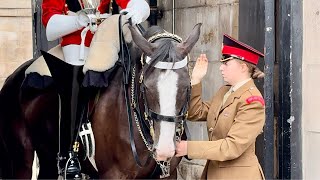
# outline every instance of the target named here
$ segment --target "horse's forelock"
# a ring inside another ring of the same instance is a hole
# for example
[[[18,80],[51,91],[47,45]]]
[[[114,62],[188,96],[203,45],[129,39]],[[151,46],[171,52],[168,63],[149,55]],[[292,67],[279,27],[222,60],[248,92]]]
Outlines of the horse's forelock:
[[[147,73],[150,69],[150,67],[152,67],[158,62],[170,62],[175,63],[176,59],[178,54],[177,53],[175,44],[173,39],[165,38],[164,39],[160,39],[156,42],[158,45],[151,57],[150,61],[150,65],[145,70]]]

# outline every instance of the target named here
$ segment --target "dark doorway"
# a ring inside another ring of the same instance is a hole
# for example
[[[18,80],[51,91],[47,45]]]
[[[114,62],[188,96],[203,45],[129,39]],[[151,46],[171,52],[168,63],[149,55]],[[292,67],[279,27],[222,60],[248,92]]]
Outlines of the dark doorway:
[[[277,0],[259,0],[253,1],[243,0],[239,0],[239,38],[240,40],[253,46],[259,50],[265,52],[265,57],[263,62],[259,64],[259,68],[264,70],[266,76],[264,81],[257,81],[257,85],[261,92],[263,92],[266,103],[266,122],[263,134],[258,137],[256,150],[259,160],[262,166],[267,179],[272,179],[276,178],[283,179],[302,179],[302,158],[301,123],[301,111],[302,107],[301,98],[301,82],[302,44],[302,2],[298,0],[283,1]]]

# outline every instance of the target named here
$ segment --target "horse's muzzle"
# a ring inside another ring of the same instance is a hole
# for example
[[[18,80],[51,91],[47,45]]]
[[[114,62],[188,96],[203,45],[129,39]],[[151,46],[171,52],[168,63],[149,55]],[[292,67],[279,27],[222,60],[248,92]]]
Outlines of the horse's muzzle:
[[[156,160],[159,161],[166,161],[170,160],[174,155],[175,153],[174,149],[173,151],[162,151],[155,149],[154,154]]]

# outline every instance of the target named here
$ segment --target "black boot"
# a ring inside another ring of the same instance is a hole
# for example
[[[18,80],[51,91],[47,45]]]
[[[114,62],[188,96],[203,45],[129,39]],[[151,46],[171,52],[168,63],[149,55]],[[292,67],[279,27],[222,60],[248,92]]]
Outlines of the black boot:
[[[75,66],[73,69],[72,87],[71,98],[71,106],[70,110],[71,110],[70,126],[70,130],[71,144],[75,143],[75,145],[78,143],[74,142],[76,138],[74,136],[76,128],[75,127],[78,122],[77,120],[78,114],[78,105],[80,85],[79,81],[81,81],[81,71],[79,71],[83,68],[80,66]],[[69,158],[66,164],[65,173],[65,178],[68,179],[76,179],[81,177],[81,168],[80,163],[78,159],[77,152],[78,154],[78,147],[74,147],[70,146],[70,150],[71,148],[73,150],[69,152]],[[81,105],[81,101],[80,99],[80,103]]]
[[[80,98],[80,105],[78,105],[78,99],[81,95],[79,97],[80,85],[83,80],[83,75],[82,70],[83,66],[75,66],[68,64],[56,57],[46,52],[42,51],[41,52],[44,58],[52,75],[54,85],[61,98],[61,122],[59,122],[59,151],[57,159],[58,170],[59,175],[63,175],[68,178],[76,178],[80,177],[81,167],[77,156],[78,152],[71,147],[75,142],[75,137],[74,137],[77,121],[79,116],[77,111],[78,107],[82,107]]]

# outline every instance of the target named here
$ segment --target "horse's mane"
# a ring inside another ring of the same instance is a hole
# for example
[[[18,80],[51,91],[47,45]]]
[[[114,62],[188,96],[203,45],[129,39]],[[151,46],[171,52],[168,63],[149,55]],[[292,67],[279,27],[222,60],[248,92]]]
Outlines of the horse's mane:
[[[157,42],[158,46],[153,54],[150,58],[151,58],[151,62],[148,68],[146,68],[146,71],[147,73],[150,68],[149,67],[151,67],[160,61],[163,62],[170,62],[175,63],[176,55],[176,50],[175,45],[173,39],[165,38],[164,38],[157,40]],[[144,34],[145,39],[149,39],[151,37],[157,34],[163,33],[167,32],[158,26],[151,26]]]

